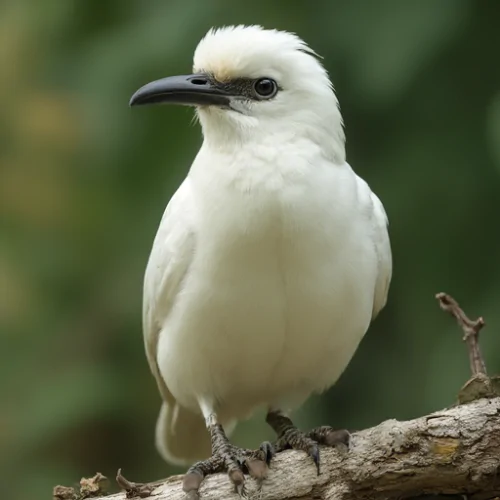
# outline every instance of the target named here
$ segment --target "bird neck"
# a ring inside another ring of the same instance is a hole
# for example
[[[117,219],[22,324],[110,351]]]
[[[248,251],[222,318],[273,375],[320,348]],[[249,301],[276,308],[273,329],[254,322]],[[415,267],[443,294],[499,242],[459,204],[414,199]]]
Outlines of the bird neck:
[[[285,128],[282,123],[269,121],[262,123],[252,117],[240,115],[237,120],[217,119],[210,117],[200,117],[205,144],[208,148],[226,153],[237,153],[242,150],[252,151],[256,148],[296,148],[299,143],[305,145],[309,144],[315,149],[319,147],[323,152],[324,157],[335,164],[343,164],[346,158],[345,149],[345,137],[339,113],[329,121],[321,124],[308,117],[300,117],[295,121],[288,121]]]

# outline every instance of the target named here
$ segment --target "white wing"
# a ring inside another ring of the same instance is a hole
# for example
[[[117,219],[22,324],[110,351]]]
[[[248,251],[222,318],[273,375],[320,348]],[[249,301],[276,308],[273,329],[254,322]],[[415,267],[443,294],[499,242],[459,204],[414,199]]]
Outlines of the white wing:
[[[386,304],[389,287],[392,275],[392,256],[388,231],[388,219],[384,208],[379,198],[371,191],[371,197],[373,205],[372,219],[374,227],[373,235],[375,248],[378,259],[378,274],[376,284],[372,319],[374,319],[380,311]]]
[[[169,202],[162,219],[155,239],[145,274],[143,304],[143,328],[146,353],[151,370],[155,377],[164,402],[159,415],[156,428],[156,445],[159,452],[168,462],[182,466],[210,455],[211,446],[210,437],[201,414],[194,413],[178,405],[162,377],[157,363],[157,349],[159,337],[172,309],[193,258],[195,247],[194,201],[189,177],[182,184]]]
[[[152,372],[156,379],[163,398],[169,405],[175,405],[175,400],[168,390],[161,376],[157,362],[157,349],[159,334],[172,308],[181,285],[192,260],[195,244],[193,216],[194,203],[189,179],[185,179],[168,204],[161,221],[153,246],[145,274],[143,298],[143,329],[146,354]]]
[[[369,186],[364,179],[356,175],[357,185],[357,198],[361,211],[368,217],[371,228],[372,242],[374,246],[377,258],[378,265],[375,286],[374,301],[372,313],[372,321],[386,304],[390,282],[392,275],[392,257],[388,229],[388,219],[384,208],[379,198],[371,190]]]

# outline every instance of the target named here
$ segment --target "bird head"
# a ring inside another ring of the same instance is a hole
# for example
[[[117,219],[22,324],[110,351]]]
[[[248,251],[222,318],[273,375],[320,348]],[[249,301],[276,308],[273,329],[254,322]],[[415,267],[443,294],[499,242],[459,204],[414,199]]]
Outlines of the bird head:
[[[195,106],[206,139],[223,144],[230,140],[238,144],[278,134],[282,136],[278,140],[294,140],[306,136],[315,142],[331,143],[337,160],[343,161],[344,139],[342,120],[331,82],[316,53],[296,35],[285,31],[267,30],[259,26],[231,26],[218,29],[211,29],[199,43],[194,54],[193,74],[167,77],[147,84],[134,93],[130,101],[131,106],[161,103],[168,103]]]

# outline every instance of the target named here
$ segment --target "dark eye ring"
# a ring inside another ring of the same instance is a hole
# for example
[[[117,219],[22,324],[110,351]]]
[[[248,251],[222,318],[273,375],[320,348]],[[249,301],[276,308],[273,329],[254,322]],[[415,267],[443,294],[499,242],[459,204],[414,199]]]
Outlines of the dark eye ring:
[[[253,87],[257,98],[262,99],[269,99],[275,96],[278,90],[277,83],[273,80],[269,78],[262,78],[255,81]]]

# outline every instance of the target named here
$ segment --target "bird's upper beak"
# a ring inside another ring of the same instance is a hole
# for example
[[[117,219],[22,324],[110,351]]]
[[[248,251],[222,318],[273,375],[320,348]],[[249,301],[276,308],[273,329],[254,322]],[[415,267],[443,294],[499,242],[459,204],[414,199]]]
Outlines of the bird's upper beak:
[[[212,105],[225,106],[229,105],[230,94],[223,89],[215,86],[212,79],[207,74],[191,74],[193,75],[174,76],[165,78],[146,84],[134,93],[129,102],[130,106],[154,104],[159,103],[165,103],[189,105]]]

